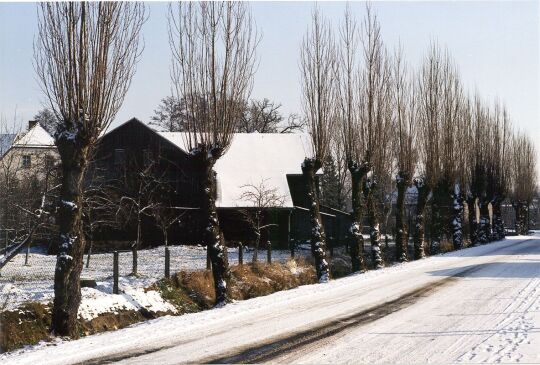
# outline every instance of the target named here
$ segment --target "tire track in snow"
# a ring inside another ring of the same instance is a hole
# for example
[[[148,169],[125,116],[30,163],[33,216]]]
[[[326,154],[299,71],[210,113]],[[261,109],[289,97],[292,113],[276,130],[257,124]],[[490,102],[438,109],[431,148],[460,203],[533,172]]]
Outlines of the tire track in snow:
[[[268,342],[252,345],[245,349],[235,351],[224,356],[199,359],[194,362],[198,363],[256,363],[267,362],[286,354],[338,335],[344,331],[371,323],[414,304],[422,298],[430,295],[444,287],[456,282],[460,276],[466,275],[482,269],[481,267],[471,267],[464,270],[459,271],[453,275],[409,292],[397,298],[348,316],[322,324],[310,329]]]
[[[291,335],[251,345],[243,349],[233,351],[223,356],[205,358],[197,360],[198,363],[255,363],[268,362],[285,355],[290,355],[296,352],[300,352],[300,356],[307,352],[307,348],[318,345],[321,341],[328,342],[331,336],[333,341],[341,334],[345,334],[347,330],[363,326],[376,321],[414,304],[423,297],[428,296],[449,285],[478,271],[485,270],[485,265],[473,266],[462,268],[456,268],[450,276],[407,293],[394,300],[383,303],[355,314],[322,324],[307,330],[295,333]],[[512,255],[518,255],[528,252],[531,248],[520,245],[534,239],[528,239],[516,243]],[[483,264],[490,264],[499,262],[501,258],[497,257]],[[492,251],[491,254],[508,248],[504,247]],[[287,356],[287,362],[293,360],[295,356]]]

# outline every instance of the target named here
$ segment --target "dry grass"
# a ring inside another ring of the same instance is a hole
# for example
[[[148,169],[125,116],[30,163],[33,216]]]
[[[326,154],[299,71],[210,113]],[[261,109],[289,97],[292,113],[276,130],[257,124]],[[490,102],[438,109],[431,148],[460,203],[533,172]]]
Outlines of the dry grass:
[[[454,251],[453,241],[447,239],[443,239],[440,244],[440,251],[443,253]]]
[[[231,271],[231,276],[229,288],[229,294],[232,300],[243,300],[266,295],[279,291],[286,290],[307,284],[311,284],[316,282],[315,272],[312,266],[300,265],[294,261],[290,261],[285,264],[277,263],[268,264],[264,263],[253,264],[238,266],[234,266]]]
[[[35,344],[42,340],[46,340],[50,337],[49,332],[51,321],[51,315],[50,306],[30,301],[17,310],[0,312],[0,352],[8,351],[28,345]]]
[[[312,266],[302,260],[290,261],[285,264],[277,263],[268,264],[262,263],[239,265],[231,267],[228,291],[229,297],[234,300],[242,300],[270,294],[278,291],[285,290],[297,287],[301,285],[316,283],[315,272]],[[185,272],[181,272],[174,275],[172,281],[178,289],[185,291],[188,295],[202,310],[210,308],[214,305],[215,300],[214,285],[213,278],[210,271]]]

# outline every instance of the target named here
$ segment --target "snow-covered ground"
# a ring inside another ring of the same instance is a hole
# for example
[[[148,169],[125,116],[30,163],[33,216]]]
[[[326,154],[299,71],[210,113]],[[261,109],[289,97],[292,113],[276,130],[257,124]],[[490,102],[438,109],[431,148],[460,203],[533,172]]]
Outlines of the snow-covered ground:
[[[46,255],[38,251],[29,254],[28,266],[24,266],[25,258],[25,253],[19,254],[6,265],[0,272],[0,306],[7,301],[6,309],[12,309],[26,301],[39,301],[44,302],[52,300],[53,294],[53,285],[56,255]],[[138,278],[128,276],[132,270],[132,252],[120,252],[119,257],[120,274],[123,278],[119,284],[124,284],[126,290],[141,289],[164,277],[165,253],[164,246],[138,251]],[[202,270],[206,268],[206,250],[200,246],[169,246],[171,262],[170,272]],[[84,268],[82,274],[83,278],[91,278],[99,282],[98,289],[112,286],[113,260],[112,253],[91,255],[89,268]],[[286,250],[272,250],[272,259],[276,261],[285,262],[290,258],[290,252]],[[231,264],[238,264],[238,248],[229,248],[228,255]],[[245,250],[244,255],[245,262],[251,261],[253,250]],[[259,250],[259,260],[266,260],[267,250]],[[298,256],[309,255],[309,250],[304,248],[297,251]],[[83,298],[87,292],[83,291]]]
[[[515,236],[503,241],[450,253],[345,278],[325,284],[312,285],[228,305],[223,308],[176,317],[166,316],[121,330],[91,336],[75,341],[58,341],[52,345],[44,344],[1,356],[2,364],[69,364],[90,361],[97,363],[111,361],[134,364],[164,364],[219,362],[334,363],[404,363],[507,362],[540,363],[540,237]]]

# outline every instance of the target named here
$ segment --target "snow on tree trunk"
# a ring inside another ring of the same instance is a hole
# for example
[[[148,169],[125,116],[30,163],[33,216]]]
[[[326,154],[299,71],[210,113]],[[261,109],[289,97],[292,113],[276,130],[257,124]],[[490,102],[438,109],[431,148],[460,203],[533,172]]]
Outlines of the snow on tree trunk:
[[[519,201],[513,204],[515,211],[516,218],[515,222],[516,226],[515,225],[516,234],[523,235],[528,234],[528,226],[527,222],[528,210],[528,204],[523,201]]]
[[[505,236],[505,230],[504,223],[502,217],[502,211],[501,206],[504,199],[500,197],[496,197],[496,198],[492,200],[492,209],[493,231],[493,240],[502,240]]]
[[[369,178],[364,181],[363,191],[365,199],[366,199],[368,215],[368,223],[370,227],[370,238],[372,249],[372,261],[375,269],[384,268],[380,243],[380,228],[377,211],[375,204],[374,194],[377,187],[376,181],[372,178]]]
[[[194,156],[201,158],[203,167],[201,179],[202,185],[201,201],[200,209],[202,222],[207,222],[202,235],[203,245],[206,245],[211,264],[212,271],[214,282],[216,301],[217,306],[223,305],[228,301],[227,292],[227,283],[229,276],[229,270],[227,257],[227,253],[222,233],[220,229],[217,211],[215,202],[217,189],[217,182],[215,172],[212,170],[215,162],[214,158],[204,158],[208,155],[204,152],[200,152]]]
[[[463,196],[459,184],[454,184],[454,191],[452,196],[453,202],[453,219],[451,223],[452,235],[453,245],[454,249],[461,249],[463,246],[463,220],[462,218],[464,209],[463,202]]]
[[[471,195],[470,194],[467,198],[468,213],[469,231],[469,237],[471,245],[476,245],[478,240],[478,226],[476,208],[476,197]]]
[[[349,161],[348,166],[351,175],[352,193],[352,207],[353,211],[351,216],[352,222],[349,230],[350,234],[350,243],[349,243],[352,268],[352,272],[365,271],[366,269],[364,259],[364,242],[362,233],[363,221],[362,192],[362,186],[364,179],[370,168],[367,163],[363,163],[359,166],[358,162]]]
[[[477,241],[481,244],[485,244],[490,241],[491,233],[491,226],[489,214],[489,199],[481,198],[479,201],[480,214],[480,218],[478,232],[478,236]]]
[[[315,260],[315,266],[318,279],[320,283],[329,282],[329,266],[326,260],[326,239],[321,217],[318,197],[316,185],[316,172],[321,168],[321,162],[314,159],[306,158],[302,165],[302,171],[307,190],[307,194],[309,207],[311,228],[311,250]]]
[[[88,144],[84,139],[79,139],[76,131],[64,131],[56,134],[56,143],[61,159],[62,177],[56,221],[59,233],[58,251],[54,282],[54,301],[51,326],[52,332],[57,335],[77,338],[79,334],[76,324],[78,309],[81,301],[80,276],[83,266],[83,258],[85,245],[82,218],[83,184],[84,173],[87,165]]]
[[[407,227],[405,223],[405,195],[407,188],[410,184],[410,174],[404,171],[399,171],[396,177],[396,183],[398,195],[397,194],[396,209],[396,259],[400,262],[404,262],[408,261],[408,236]]]
[[[450,180],[443,175],[437,182],[433,190],[432,212],[431,217],[432,222],[431,227],[431,231],[430,254],[432,255],[440,252],[441,243],[445,236],[447,236],[447,228],[450,221],[448,211],[451,204],[450,195],[451,197],[451,187]]]
[[[425,211],[429,194],[429,188],[425,182],[422,178],[414,179],[414,184],[417,190],[417,201],[415,218],[414,245],[414,253],[415,259],[420,259],[425,257]]]

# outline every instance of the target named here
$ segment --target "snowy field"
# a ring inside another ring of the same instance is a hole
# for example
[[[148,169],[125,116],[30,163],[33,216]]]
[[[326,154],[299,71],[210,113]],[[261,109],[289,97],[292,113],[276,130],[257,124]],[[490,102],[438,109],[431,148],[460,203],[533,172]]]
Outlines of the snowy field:
[[[25,301],[40,301],[45,302],[51,300],[53,295],[53,285],[56,256],[35,252],[29,255],[29,265],[25,267],[25,253],[19,254],[0,271],[0,306],[7,302],[6,309],[13,309]],[[120,286],[128,290],[146,287],[164,276],[165,255],[164,246],[155,248],[138,251],[138,277],[134,278],[129,276],[132,270],[132,252],[119,253]],[[206,268],[206,250],[200,246],[170,246],[170,272],[202,270]],[[95,279],[98,283],[100,288],[108,288],[112,286],[113,258],[112,252],[104,254],[95,254],[91,256],[89,268],[84,268],[81,277]],[[272,250],[272,261],[286,262],[290,257],[290,250]],[[234,265],[238,263],[238,248],[229,248],[228,252],[229,262]],[[310,255],[310,251],[303,246],[295,252],[298,257]],[[251,262],[253,250],[244,250],[244,262]],[[259,250],[259,261],[266,261],[267,250]]]
[[[167,364],[211,362],[341,363],[540,363],[540,237],[516,236],[505,240],[366,273],[354,275],[325,284],[310,285],[228,305],[222,308],[175,317],[168,316],[139,324],[118,331],[98,334],[75,341],[58,341],[52,344],[43,344],[0,356],[2,364],[69,364],[86,362],[101,363],[112,361],[127,364]]]

